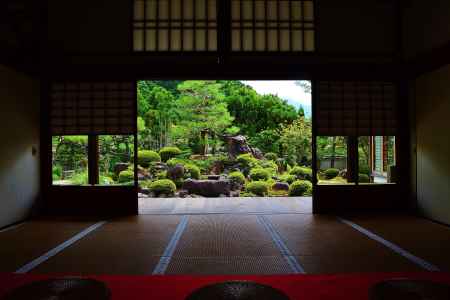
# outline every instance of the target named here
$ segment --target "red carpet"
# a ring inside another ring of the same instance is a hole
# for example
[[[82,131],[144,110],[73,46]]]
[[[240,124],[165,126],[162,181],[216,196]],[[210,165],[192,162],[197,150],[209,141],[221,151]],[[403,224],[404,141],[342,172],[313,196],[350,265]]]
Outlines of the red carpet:
[[[294,275],[272,276],[91,276],[91,278],[105,282],[111,290],[113,300],[140,300],[145,299],[168,300],[180,300],[184,298],[196,289],[208,284],[230,280],[249,280],[268,285],[282,290],[293,300],[326,300],[331,299],[364,300],[368,299],[368,289],[374,284],[382,280],[396,278],[404,278],[430,280],[450,284],[450,273],[429,273],[417,273],[407,274],[403,273],[377,274],[322,275]],[[31,281],[57,277],[55,276],[0,274],[0,298],[10,290]]]

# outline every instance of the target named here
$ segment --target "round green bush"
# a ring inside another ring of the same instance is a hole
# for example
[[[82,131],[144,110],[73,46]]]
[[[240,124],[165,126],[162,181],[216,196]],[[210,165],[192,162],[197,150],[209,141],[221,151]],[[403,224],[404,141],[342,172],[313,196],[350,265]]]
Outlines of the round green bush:
[[[228,178],[233,186],[240,186],[244,184],[245,182],[245,177],[241,172],[237,171],[233,172],[231,172],[228,176]]]
[[[306,194],[310,194],[312,190],[312,183],[308,181],[304,180],[297,180],[292,183],[289,188],[289,195],[292,196],[303,196]]]
[[[258,161],[256,158],[254,158],[252,154],[246,153],[248,154],[242,154],[238,156],[237,155],[236,161],[243,167],[247,168],[251,168],[257,165]]]
[[[362,174],[361,172],[358,177],[358,182],[361,183],[370,183],[370,177],[366,174]]]
[[[255,181],[259,181],[264,180],[262,181],[268,180],[271,176],[271,174],[269,170],[261,168],[253,168],[255,169],[251,169],[249,176],[250,176],[251,180]]]
[[[312,179],[312,169],[310,168],[298,166],[296,166],[290,170],[289,174],[294,175],[297,179],[310,180]]]
[[[183,152],[177,147],[164,147],[160,149],[159,154],[161,158],[162,161],[165,162],[174,157],[181,154]]]
[[[169,167],[173,167],[178,164],[180,164],[184,166],[184,165],[188,163],[188,160],[177,158],[172,158],[168,160],[167,159],[166,163]]]
[[[126,183],[134,180],[134,172],[131,170],[125,170],[121,172],[120,171],[118,178],[118,182],[121,183]]]
[[[185,166],[184,164],[185,172],[185,178],[198,179],[200,179],[201,175],[200,168],[193,164],[186,164]]]
[[[258,196],[264,196],[268,194],[268,186],[266,182],[262,181],[253,181],[255,182],[251,182],[246,185],[246,192],[252,193]]]
[[[327,180],[328,179],[332,179],[338,176],[339,172],[339,170],[334,168],[331,168],[327,169],[324,173],[324,174]]]
[[[160,156],[157,152],[149,150],[140,150],[142,151],[138,151],[138,164],[143,167],[146,168],[148,168],[152,162],[159,162],[161,161],[161,157]]]
[[[291,184],[297,179],[295,175],[287,174],[283,174],[285,175],[281,175],[279,178],[280,181],[283,182],[290,184]]]
[[[278,159],[278,155],[277,154],[272,152],[269,152],[265,154],[265,158],[268,160],[272,161],[276,161]]]
[[[157,195],[161,194],[162,193],[170,195],[174,194],[176,191],[176,186],[174,182],[168,179],[160,179],[162,180],[157,180],[153,182],[149,185],[149,190]]]

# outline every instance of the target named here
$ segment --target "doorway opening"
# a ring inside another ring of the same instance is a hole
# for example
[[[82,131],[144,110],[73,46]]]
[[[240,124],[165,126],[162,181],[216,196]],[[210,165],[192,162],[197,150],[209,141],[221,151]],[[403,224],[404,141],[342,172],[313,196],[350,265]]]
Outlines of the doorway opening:
[[[139,200],[139,210],[140,214],[155,213],[261,212],[266,213],[312,212],[312,125],[311,82],[290,80],[276,81],[210,80],[143,80],[137,82],[137,98],[138,104],[137,165]]]

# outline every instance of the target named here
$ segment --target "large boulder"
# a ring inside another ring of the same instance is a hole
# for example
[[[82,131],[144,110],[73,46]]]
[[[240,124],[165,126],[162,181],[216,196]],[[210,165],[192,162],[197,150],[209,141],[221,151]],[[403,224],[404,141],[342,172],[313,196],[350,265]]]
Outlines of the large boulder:
[[[237,135],[239,136],[228,136],[227,139],[228,149],[228,153],[230,157],[235,158],[239,155],[242,154],[252,153],[252,148],[248,145],[246,137],[241,135]]]
[[[185,171],[184,166],[181,164],[176,164],[176,165],[170,168],[169,169],[167,172],[167,178],[168,178],[172,180],[177,180],[183,178]]]
[[[278,191],[288,191],[289,189],[289,185],[288,183],[280,182],[275,182],[277,183],[273,184],[272,189]]]
[[[221,195],[230,195],[231,188],[229,180],[199,180],[187,179],[183,185],[183,189],[188,190],[190,194],[194,194],[203,196],[208,197],[218,197]]]

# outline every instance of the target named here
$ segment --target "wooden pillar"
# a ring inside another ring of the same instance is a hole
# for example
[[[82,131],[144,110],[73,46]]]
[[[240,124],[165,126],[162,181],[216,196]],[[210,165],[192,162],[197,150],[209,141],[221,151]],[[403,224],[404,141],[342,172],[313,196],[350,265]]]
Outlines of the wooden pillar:
[[[90,185],[94,185],[99,184],[99,155],[98,136],[96,135],[89,135],[88,140],[88,181]]]

